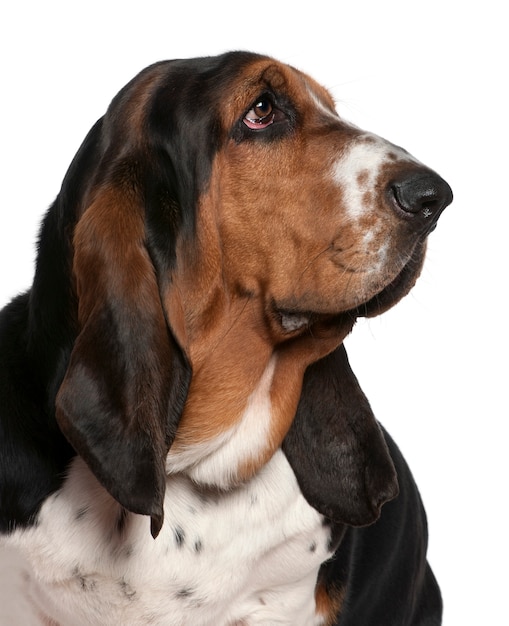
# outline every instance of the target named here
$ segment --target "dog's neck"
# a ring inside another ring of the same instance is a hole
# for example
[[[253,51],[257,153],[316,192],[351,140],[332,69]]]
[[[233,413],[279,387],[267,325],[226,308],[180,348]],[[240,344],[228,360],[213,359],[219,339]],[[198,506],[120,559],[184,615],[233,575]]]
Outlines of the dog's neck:
[[[268,322],[258,300],[246,298],[233,298],[228,301],[224,300],[214,305],[223,307],[220,315],[210,314],[211,306],[197,325],[198,315],[193,311],[193,325],[188,325],[187,336],[189,340],[187,347],[193,371],[190,388],[175,440],[170,450],[169,471],[192,470],[194,480],[226,488],[251,478],[273,455],[280,446],[293,421],[301,394],[304,372],[309,365],[337,347],[350,329],[351,323],[329,329],[320,336],[320,329],[307,329],[303,332],[294,332],[284,342],[284,329],[277,338],[272,319]]]

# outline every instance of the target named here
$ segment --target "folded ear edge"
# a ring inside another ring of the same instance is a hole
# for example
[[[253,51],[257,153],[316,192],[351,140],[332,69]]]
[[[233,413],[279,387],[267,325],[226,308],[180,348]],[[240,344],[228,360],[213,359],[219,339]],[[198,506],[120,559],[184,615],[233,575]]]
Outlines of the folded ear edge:
[[[378,518],[384,503],[396,497],[399,490],[396,471],[381,429],[350,367],[345,348],[341,345],[337,350],[310,366],[306,372],[301,397],[295,418],[283,444],[283,449],[295,474],[303,495],[314,508],[333,521],[352,526],[365,526],[374,523]]]
[[[164,516],[164,500],[166,476],[165,459],[175,433],[162,426],[163,421],[177,421],[180,413],[178,409],[182,402],[175,398],[168,398],[164,406],[157,407],[162,415],[143,422],[143,415],[139,415],[140,421],[127,414],[121,412],[104,392],[95,369],[93,376],[75,352],[57,396],[56,407],[56,417],[63,434],[86,463],[94,475],[115,500],[130,512],[150,516],[152,536],[156,537],[162,527]],[[173,383],[177,389],[176,393],[186,393],[189,368],[179,367],[173,369]],[[173,412],[177,413],[174,419],[169,415]]]

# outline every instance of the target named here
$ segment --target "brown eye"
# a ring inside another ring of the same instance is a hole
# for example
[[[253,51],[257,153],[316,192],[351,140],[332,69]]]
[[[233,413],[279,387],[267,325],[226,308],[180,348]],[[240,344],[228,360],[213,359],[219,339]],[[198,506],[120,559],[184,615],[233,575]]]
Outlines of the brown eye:
[[[265,128],[273,123],[275,114],[273,105],[270,99],[266,97],[260,97],[248,112],[244,118],[244,124],[251,129],[259,130]]]
[[[271,113],[273,108],[272,104],[267,98],[259,100],[255,105],[252,110],[255,114],[260,119],[264,118]]]

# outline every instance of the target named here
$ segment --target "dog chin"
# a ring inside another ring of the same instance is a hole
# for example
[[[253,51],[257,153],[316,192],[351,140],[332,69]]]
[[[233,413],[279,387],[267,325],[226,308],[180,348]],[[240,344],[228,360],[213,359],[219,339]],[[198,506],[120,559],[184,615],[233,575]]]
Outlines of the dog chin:
[[[395,278],[380,290],[377,294],[370,298],[364,303],[352,309],[351,313],[357,317],[374,317],[383,313],[391,308],[404,297],[408,294],[415,284],[421,272],[424,260],[426,246],[424,242],[414,252],[410,259]]]

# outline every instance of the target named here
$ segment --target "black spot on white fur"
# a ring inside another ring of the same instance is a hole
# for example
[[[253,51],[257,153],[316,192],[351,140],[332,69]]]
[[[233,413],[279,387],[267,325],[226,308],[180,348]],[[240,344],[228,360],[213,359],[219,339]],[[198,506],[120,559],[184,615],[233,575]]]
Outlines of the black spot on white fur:
[[[95,590],[97,585],[96,581],[88,575],[83,574],[77,565],[72,571],[72,575],[74,579],[80,587],[82,591],[89,592]]]
[[[123,579],[119,582],[119,585],[122,595],[131,601],[134,600],[134,599],[136,595],[136,591]]]
[[[121,508],[117,517],[116,524],[116,529],[118,533],[118,534],[122,534],[124,531],[128,515],[128,513],[126,509],[125,508]]]
[[[203,544],[201,540],[199,539],[197,539],[194,543],[194,547],[193,545],[194,550],[196,553],[200,553],[203,549]]]
[[[185,532],[180,526],[176,526],[174,530],[174,536],[176,545],[180,548],[184,545],[185,539]]]
[[[83,520],[86,516],[89,510],[89,506],[84,506],[79,509],[76,513],[75,518],[76,521],[80,521]]]

